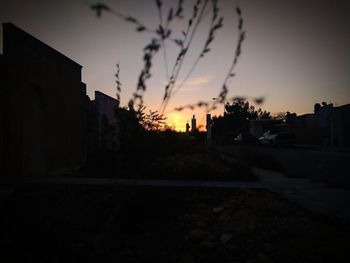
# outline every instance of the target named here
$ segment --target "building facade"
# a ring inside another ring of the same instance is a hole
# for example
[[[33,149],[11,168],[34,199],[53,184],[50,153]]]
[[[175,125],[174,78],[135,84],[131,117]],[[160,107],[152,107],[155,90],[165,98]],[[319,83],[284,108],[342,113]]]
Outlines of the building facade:
[[[1,155],[3,169],[2,174],[11,175],[26,175],[33,176],[56,175],[74,171],[84,164],[86,159],[86,120],[87,116],[86,89],[85,85],[81,80],[81,71],[83,67],[11,23],[4,23],[3,28],[3,53],[2,58],[3,70],[1,94],[0,131],[1,136],[0,143],[2,151]]]
[[[350,104],[343,105],[335,108],[332,103],[328,104],[324,102],[322,104],[316,103],[314,107],[314,113],[305,114],[300,116],[294,116],[287,120],[287,126],[296,137],[297,144],[308,144],[328,146],[333,146],[350,147]]]
[[[4,99],[3,98],[3,89],[5,85],[4,72],[3,56],[4,55],[0,54],[0,175],[4,174],[4,143],[3,139],[4,135],[3,136],[4,131],[3,114]]]
[[[330,117],[331,137],[331,141],[332,145],[336,146],[345,147],[350,147],[350,104],[346,104],[338,107],[335,107],[332,112],[331,119]]]
[[[95,100],[90,102],[90,113],[91,119],[90,125],[92,132],[90,138],[89,148],[90,152],[95,152],[108,150],[109,151],[116,151],[119,147],[119,126],[118,121],[116,117],[116,110],[119,106],[119,101],[99,91],[95,91]]]
[[[197,130],[196,119],[194,114],[191,120],[191,131],[192,133],[196,131]]]

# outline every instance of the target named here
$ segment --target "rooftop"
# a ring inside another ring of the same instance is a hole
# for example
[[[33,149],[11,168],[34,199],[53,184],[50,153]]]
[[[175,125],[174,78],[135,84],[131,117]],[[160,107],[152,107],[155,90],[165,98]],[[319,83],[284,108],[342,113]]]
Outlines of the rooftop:
[[[55,49],[51,47],[45,43],[41,41],[35,37],[23,30],[12,23],[2,23],[4,31],[7,29],[14,31],[28,38],[32,41],[39,43],[40,45],[41,46],[46,49],[50,52],[62,58],[69,63],[74,64],[74,65],[79,67],[82,68],[82,66],[68,57],[61,53]]]

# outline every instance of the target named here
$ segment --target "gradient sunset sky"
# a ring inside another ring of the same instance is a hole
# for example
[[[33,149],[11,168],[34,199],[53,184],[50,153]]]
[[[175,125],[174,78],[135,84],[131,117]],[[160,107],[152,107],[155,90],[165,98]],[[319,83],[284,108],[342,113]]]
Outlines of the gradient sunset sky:
[[[350,1],[300,0],[240,0],[239,4],[242,10],[247,37],[243,45],[243,52],[235,72],[237,76],[231,81],[229,96],[249,96],[256,97],[265,96],[266,100],[261,107],[273,113],[288,111],[300,114],[312,112],[314,103],[325,101],[340,105],[350,103]],[[142,50],[152,37],[148,32],[135,32],[135,27],[112,14],[105,13],[98,19],[88,5],[97,1],[69,0],[33,0],[29,1],[5,0],[0,4],[0,22],[11,22],[72,59],[83,66],[82,81],[87,84],[88,95],[93,99],[95,89],[114,97],[116,92],[115,77],[116,63],[120,64],[120,79],[122,83],[121,105],[126,105],[136,87],[138,74],[142,68]],[[224,18],[224,27],[217,35],[212,46],[212,50],[200,63],[182,90],[171,100],[167,109],[170,124],[179,129],[184,129],[186,121],[190,120],[192,114],[196,114],[199,123],[204,123],[206,113],[201,110],[178,112],[173,111],[174,107],[196,102],[200,100],[210,100],[218,95],[223,80],[231,63],[237,39],[237,17],[234,10],[237,1],[220,1],[220,11]],[[154,29],[159,22],[154,0],[106,1],[101,2],[123,14],[132,16]],[[162,99],[166,74],[164,64],[163,53],[159,51],[152,67],[153,77],[148,83],[148,90],[145,95],[145,105],[154,110],[159,108]],[[193,50],[189,55],[186,65],[190,65],[202,47],[202,41],[206,37],[210,16],[210,12],[198,32],[198,38],[193,44]],[[174,37],[180,36],[187,22],[186,18],[173,24]],[[167,43],[168,61],[172,64],[178,51],[177,47],[171,43]],[[165,14],[171,5],[176,6],[177,0],[166,0],[164,6]],[[186,15],[190,14],[194,1],[185,1]],[[0,49],[2,53],[2,30],[1,28]],[[215,114],[222,114],[222,106]]]

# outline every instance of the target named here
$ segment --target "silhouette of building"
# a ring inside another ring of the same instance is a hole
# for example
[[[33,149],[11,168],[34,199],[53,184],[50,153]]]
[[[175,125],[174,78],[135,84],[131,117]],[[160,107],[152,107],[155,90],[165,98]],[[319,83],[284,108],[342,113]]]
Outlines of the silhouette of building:
[[[310,113],[297,116],[295,115],[288,119],[287,122],[288,129],[295,134],[297,143],[302,144],[308,144],[332,146],[350,146],[349,138],[350,134],[350,104],[337,107],[334,107],[332,103],[328,104],[324,102],[322,104],[316,103],[314,107],[314,113]]]
[[[0,156],[3,172],[0,174],[15,175],[24,175],[39,176],[72,172],[84,165],[86,158],[86,121],[87,115],[86,86],[81,81],[81,71],[83,67],[11,23],[4,23],[3,28],[3,54],[1,60],[1,77],[2,83],[1,88],[0,137],[0,144],[2,151]]]
[[[307,113],[309,114],[305,114],[298,116],[294,115],[290,117],[287,121],[287,127],[290,132],[295,135],[297,145],[298,144],[310,144],[314,145],[321,144],[322,140],[322,133],[318,121],[317,115],[312,113]]]
[[[5,86],[4,77],[4,71],[3,56],[4,55],[0,54],[0,175],[4,174],[4,145],[3,136],[4,131],[3,122],[3,108],[4,104],[3,93],[3,87]]]
[[[108,150],[117,150],[119,147],[119,128],[115,110],[119,107],[119,101],[99,91],[95,91],[95,100],[90,102],[89,126],[89,144],[88,148],[89,152],[103,151]]]
[[[186,132],[185,132],[187,136],[189,136],[190,126],[188,122],[186,122]]]
[[[195,132],[197,128],[196,125],[196,119],[194,114],[193,117],[191,120],[191,131],[194,132]]]
[[[330,118],[330,125],[331,141],[332,145],[337,146],[346,147],[350,147],[350,104],[346,104],[338,107],[334,107],[332,114]]]

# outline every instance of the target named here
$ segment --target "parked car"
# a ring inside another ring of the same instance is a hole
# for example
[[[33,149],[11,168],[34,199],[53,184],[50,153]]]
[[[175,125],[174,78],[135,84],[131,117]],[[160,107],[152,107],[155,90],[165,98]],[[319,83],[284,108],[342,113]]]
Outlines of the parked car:
[[[280,130],[269,130],[263,134],[258,140],[261,145],[281,146],[290,146],[294,144],[295,142],[295,136],[292,135]]]
[[[241,145],[253,145],[257,144],[257,140],[254,136],[249,133],[239,133],[234,139],[234,144]]]

